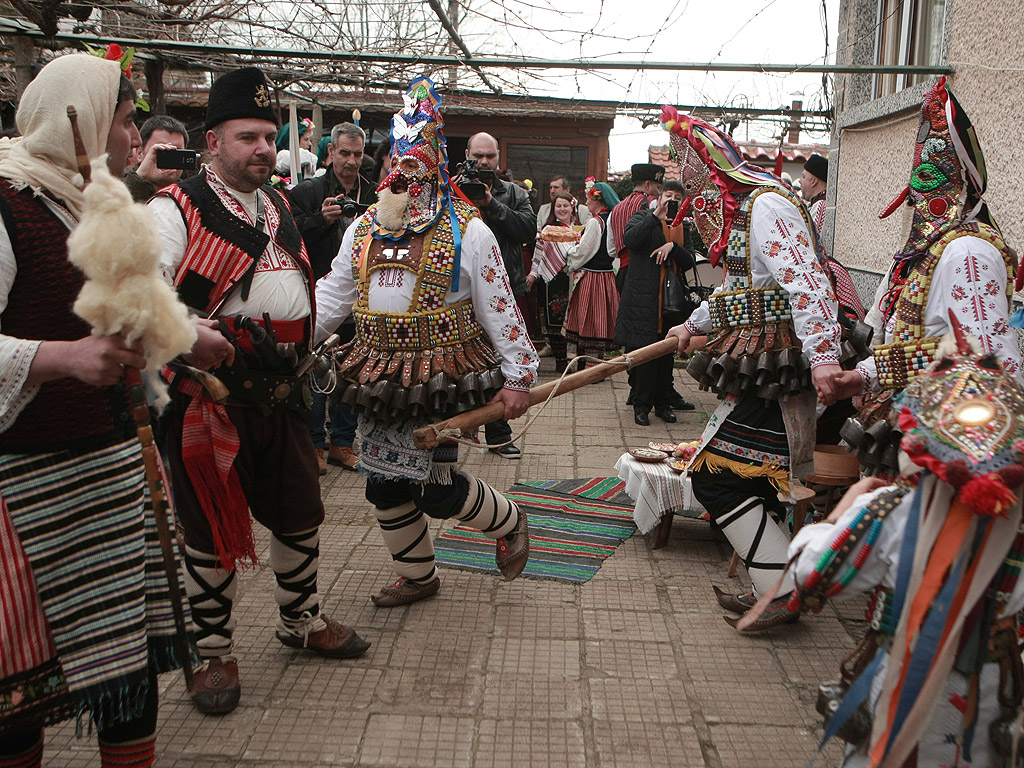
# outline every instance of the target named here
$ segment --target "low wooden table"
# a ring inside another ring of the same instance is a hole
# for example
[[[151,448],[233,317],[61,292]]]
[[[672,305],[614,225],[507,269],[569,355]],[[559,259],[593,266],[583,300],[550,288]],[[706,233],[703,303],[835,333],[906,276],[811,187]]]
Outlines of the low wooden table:
[[[655,539],[652,548],[657,549],[666,546],[670,532],[673,516],[679,514],[692,519],[707,519],[707,512],[694,497],[689,477],[684,481],[681,474],[672,469],[667,462],[655,463],[640,462],[627,453],[621,456],[615,466],[618,476],[626,482],[626,492],[634,501],[634,522],[642,535],[656,529]]]

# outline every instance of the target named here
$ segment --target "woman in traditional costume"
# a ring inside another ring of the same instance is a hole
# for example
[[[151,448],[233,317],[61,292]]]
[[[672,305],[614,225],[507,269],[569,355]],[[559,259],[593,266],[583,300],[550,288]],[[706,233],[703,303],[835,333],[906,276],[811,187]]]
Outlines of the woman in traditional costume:
[[[871,591],[869,633],[843,663],[841,681],[823,685],[818,708],[827,718],[825,740],[836,734],[848,742],[844,767],[1019,766],[1024,745],[1016,744],[1017,757],[1011,760],[1012,743],[1021,736],[1020,707],[1024,674],[1017,645],[1017,614],[1024,606],[1024,586],[1019,579],[1024,547],[1020,491],[1024,478],[1024,392],[994,356],[958,331],[955,345],[947,336],[936,364],[914,379],[895,403],[903,436],[901,459],[902,474],[893,486],[871,477],[854,486],[825,522],[801,529],[790,545],[798,588],[790,602],[791,609],[819,611],[828,598],[840,600]]]
[[[586,207],[593,216],[587,223],[578,244],[567,251],[567,270],[580,275],[570,298],[564,326],[566,339],[575,344],[577,355],[589,354],[593,355],[617,349],[614,339],[614,327],[619,305],[619,295],[616,287],[612,259],[606,248],[606,227],[610,210],[621,201],[610,185],[588,178],[586,184]]]
[[[562,333],[569,302],[570,280],[565,271],[565,259],[568,248],[578,243],[579,235],[575,228],[579,226],[575,199],[567,193],[559,193],[552,199],[551,210],[548,218],[539,234],[531,272],[527,279],[527,287],[531,288],[539,276],[546,284],[546,299],[542,305],[541,316],[544,336],[555,357],[556,372],[562,373],[567,365],[567,342]]]
[[[97,730],[101,765],[131,768],[153,765],[158,693],[157,675],[181,666],[154,512],[147,488],[141,448],[130,413],[123,368],[145,366],[145,359],[119,337],[91,335],[89,325],[71,310],[85,278],[68,260],[68,239],[82,217],[85,201],[67,108],[75,106],[85,156],[105,158],[110,173],[119,179],[131,149],[142,144],[133,121],[135,93],[117,62],[86,55],[67,55],[48,63],[24,91],[16,121],[24,136],[0,162],[0,325],[0,665],[0,768],[27,768],[42,765],[43,727],[71,718]]]

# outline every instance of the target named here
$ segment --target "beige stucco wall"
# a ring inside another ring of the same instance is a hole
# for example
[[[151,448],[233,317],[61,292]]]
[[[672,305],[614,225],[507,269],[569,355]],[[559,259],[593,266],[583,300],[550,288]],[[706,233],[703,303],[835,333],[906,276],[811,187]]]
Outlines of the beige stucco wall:
[[[1024,4],[1017,0],[946,0],[952,4],[946,61],[956,70],[947,81],[975,125],[986,159],[990,181],[986,199],[1008,243],[1024,252],[1024,107],[1024,73],[992,71],[1001,67],[1020,68],[1024,46]],[[920,107],[840,130],[833,141],[840,149],[834,251],[848,266],[882,273],[887,267],[894,252],[904,244],[911,219],[907,207],[881,221],[876,215],[909,180]]]

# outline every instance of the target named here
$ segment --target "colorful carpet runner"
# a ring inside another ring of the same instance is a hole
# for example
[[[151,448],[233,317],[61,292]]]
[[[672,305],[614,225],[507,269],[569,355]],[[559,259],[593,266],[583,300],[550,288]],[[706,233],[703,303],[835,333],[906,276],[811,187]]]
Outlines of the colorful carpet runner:
[[[582,480],[530,481],[515,485],[504,493],[528,514],[531,543],[530,559],[522,575],[528,577],[576,583],[586,582],[594,576],[604,559],[613,554],[618,545],[636,530],[633,518],[633,503],[624,490],[625,482],[617,478],[595,478]],[[477,531],[457,526],[444,532],[435,542],[437,564],[447,568],[498,573],[494,560],[495,543]]]

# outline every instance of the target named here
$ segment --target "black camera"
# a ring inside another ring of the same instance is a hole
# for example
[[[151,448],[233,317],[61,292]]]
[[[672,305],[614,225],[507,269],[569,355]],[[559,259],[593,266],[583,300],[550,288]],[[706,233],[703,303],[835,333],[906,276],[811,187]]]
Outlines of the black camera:
[[[667,202],[667,220],[670,225],[673,222],[678,214],[680,203],[678,200],[672,199]]]
[[[333,200],[333,204],[341,206],[342,210],[342,216],[346,218],[354,218],[359,211],[359,206],[353,199],[346,197],[340,197]]]
[[[184,170],[195,170],[198,166],[199,153],[189,149],[156,149],[156,168],[167,170],[173,169]]]
[[[493,187],[496,177],[492,170],[477,168],[477,158],[466,158],[465,162],[457,166],[457,171],[460,175],[459,187],[470,200],[481,200],[485,198],[488,190]]]

